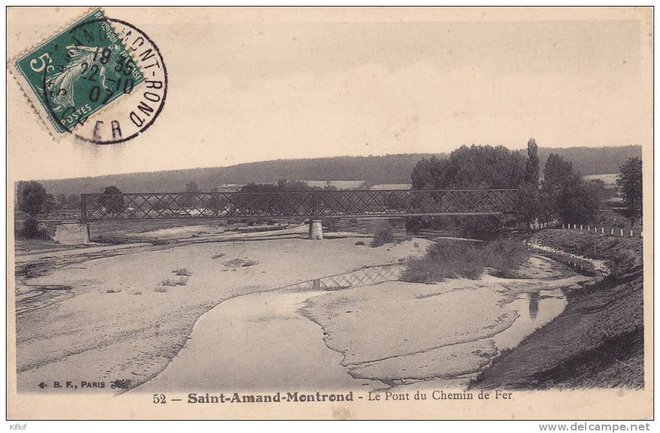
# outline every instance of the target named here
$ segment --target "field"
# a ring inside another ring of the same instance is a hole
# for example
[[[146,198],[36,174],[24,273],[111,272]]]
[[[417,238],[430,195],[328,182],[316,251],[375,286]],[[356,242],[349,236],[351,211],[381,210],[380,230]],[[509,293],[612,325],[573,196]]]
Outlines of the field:
[[[587,180],[600,180],[604,182],[606,186],[613,187],[617,186],[617,181],[619,174],[617,173],[608,173],[606,174],[599,174],[587,175],[583,177]]]

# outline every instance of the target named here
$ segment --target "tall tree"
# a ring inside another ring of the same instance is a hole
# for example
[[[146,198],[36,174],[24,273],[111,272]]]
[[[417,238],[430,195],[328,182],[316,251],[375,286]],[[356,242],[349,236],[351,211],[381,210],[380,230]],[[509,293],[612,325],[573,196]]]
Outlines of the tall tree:
[[[181,197],[178,201],[183,207],[188,208],[193,207],[198,202],[195,196],[186,194]],[[200,192],[199,186],[196,182],[192,181],[187,183],[186,184],[186,193],[196,193]]]
[[[572,182],[580,175],[574,171],[572,163],[564,159],[557,154],[551,153],[548,157],[543,171],[544,177],[544,187],[549,190],[560,188],[569,181]]]
[[[540,162],[538,155],[538,147],[534,138],[530,138],[527,144],[527,152],[528,156],[525,165],[524,183],[518,189],[518,193],[516,207],[516,216],[519,222],[523,223],[529,228],[533,222],[537,221],[541,212],[539,186]]]
[[[525,157],[518,152],[512,152],[502,146],[464,146],[452,152],[448,159],[439,159],[435,157],[420,160],[414,168],[411,175],[413,189],[514,189],[524,184],[525,174]],[[473,216],[455,222],[461,233],[466,236],[486,239],[494,237],[500,233],[502,226],[502,219],[498,216]],[[446,227],[446,222],[441,219],[409,218],[406,223],[408,227],[414,227],[418,228],[428,225],[440,224]],[[528,218],[521,215],[522,219]]]
[[[98,200],[100,205],[104,207],[106,210],[114,215],[121,213],[125,209],[124,198],[122,195],[121,197],[122,192],[115,186],[109,186],[104,189],[103,194]]]
[[[425,189],[447,189],[451,183],[452,180],[451,165],[448,159],[440,159],[433,155],[430,159],[422,158],[414,167],[411,174],[412,185],[412,189],[420,190]]]
[[[543,171],[544,177],[542,188],[542,195],[547,202],[547,207],[544,211],[552,217],[556,218],[565,223],[587,223],[592,221],[600,207],[600,202],[603,195],[599,189],[599,185],[585,182],[580,174],[574,170],[571,162],[565,160],[557,154],[550,154]]]
[[[625,208],[625,214],[630,220],[632,226],[635,220],[641,217],[642,211],[642,160],[636,157],[630,158],[620,167],[620,171],[617,183],[621,189],[623,197],[623,201]]]
[[[80,196],[76,194],[70,194],[67,198],[67,207],[70,209],[78,209],[80,206]]]
[[[538,154],[538,146],[536,143],[534,138],[530,138],[528,142],[527,147],[528,158],[526,162],[525,169],[525,182],[529,184],[538,185],[539,181],[540,169],[540,160]]]
[[[34,181],[22,181],[17,184],[17,209],[30,215],[36,215],[42,213],[47,213],[53,210],[55,203],[54,197],[48,193],[41,183]]]
[[[56,198],[57,202],[57,206],[62,209],[63,209],[67,207],[67,198],[65,194],[61,193],[59,194],[58,194]]]
[[[413,189],[487,188],[517,188],[524,181],[525,163],[525,158],[517,152],[512,152],[502,146],[473,146],[469,147],[464,146],[452,152],[448,159],[439,159],[435,157],[420,160],[413,169],[411,176]]]
[[[525,162],[525,157],[518,152],[513,152],[502,146],[474,146],[462,146],[450,154],[450,167],[449,174],[451,178],[450,188],[492,188],[499,189],[516,188],[524,182]]]

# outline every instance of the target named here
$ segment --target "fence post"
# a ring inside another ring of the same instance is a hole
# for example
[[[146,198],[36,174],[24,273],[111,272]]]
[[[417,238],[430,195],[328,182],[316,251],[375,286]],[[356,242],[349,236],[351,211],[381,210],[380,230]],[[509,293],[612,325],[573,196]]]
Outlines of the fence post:
[[[601,234],[604,235],[605,233],[604,227],[601,227]]]
[[[614,236],[614,228],[611,228],[610,231],[610,235]]]
[[[625,230],[621,229],[620,230],[621,237],[624,237],[624,231]]]
[[[580,228],[580,230],[583,230],[583,226],[581,223]]]
[[[630,231],[630,236],[631,238],[634,237],[634,233],[632,229]]]

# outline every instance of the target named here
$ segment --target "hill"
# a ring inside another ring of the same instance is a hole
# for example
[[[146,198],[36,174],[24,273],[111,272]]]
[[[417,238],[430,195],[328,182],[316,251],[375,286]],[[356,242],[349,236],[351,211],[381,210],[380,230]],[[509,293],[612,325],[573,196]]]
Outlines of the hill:
[[[360,157],[344,156],[340,157],[291,160],[276,160],[241,164],[227,167],[202,168],[144,173],[136,173],[58,180],[39,180],[49,192],[56,194],[73,194],[101,192],[105,186],[114,185],[124,192],[168,192],[185,191],[186,183],[195,181],[202,190],[208,190],[226,184],[237,184],[274,182],[281,178],[325,181],[330,180],[359,180],[366,181],[366,185],[409,183],[411,170],[421,158],[434,156],[423,153]],[[641,157],[641,146],[622,146],[603,148],[566,148],[550,149],[538,148],[542,166],[550,153],[556,153],[573,162],[576,169],[585,175],[619,172],[618,168],[627,158],[636,156]],[[434,154],[441,159],[447,154]]]

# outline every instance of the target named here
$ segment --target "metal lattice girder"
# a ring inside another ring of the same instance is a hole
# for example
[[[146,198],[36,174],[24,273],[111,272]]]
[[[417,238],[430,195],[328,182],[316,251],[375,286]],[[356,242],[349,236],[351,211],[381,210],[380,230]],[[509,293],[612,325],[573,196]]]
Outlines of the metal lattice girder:
[[[330,276],[323,277],[315,280],[311,280],[287,286],[288,289],[297,290],[319,289],[324,290],[335,290],[354,287],[361,287],[378,284],[388,281],[398,281],[404,268],[400,265],[386,265],[388,266],[364,268],[352,272]]]
[[[193,218],[268,218],[383,217],[500,214],[513,213],[517,190],[483,189],[479,190],[373,190],[260,192],[256,193],[238,192],[153,193],[95,194],[82,194],[82,221],[113,220]]]

